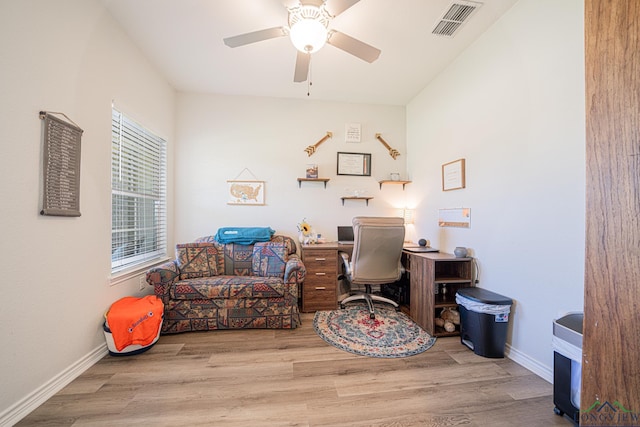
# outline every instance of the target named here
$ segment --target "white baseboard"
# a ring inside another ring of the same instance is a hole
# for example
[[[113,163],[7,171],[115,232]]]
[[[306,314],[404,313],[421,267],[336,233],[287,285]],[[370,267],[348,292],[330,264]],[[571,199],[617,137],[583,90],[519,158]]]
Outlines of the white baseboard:
[[[505,352],[507,357],[515,362],[531,371],[545,380],[550,383],[553,383],[553,369],[542,364],[536,360],[531,358],[525,354],[513,348],[508,344],[507,344],[505,348]]]
[[[0,427],[12,426],[18,422],[58,392],[105,356],[109,352],[105,343],[93,350],[46,383],[0,414]]]

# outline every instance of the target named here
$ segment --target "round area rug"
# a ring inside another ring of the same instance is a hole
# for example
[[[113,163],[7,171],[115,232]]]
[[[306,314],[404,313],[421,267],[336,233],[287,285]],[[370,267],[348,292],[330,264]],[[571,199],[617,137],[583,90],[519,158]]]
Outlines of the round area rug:
[[[381,358],[397,358],[410,356],[421,353],[432,347],[436,339],[423,330],[405,314],[394,309],[382,306],[376,306],[376,314],[375,319],[370,319],[366,306],[355,305],[338,310],[316,312],[313,321],[313,325],[316,332],[324,341],[342,350],[360,355]]]

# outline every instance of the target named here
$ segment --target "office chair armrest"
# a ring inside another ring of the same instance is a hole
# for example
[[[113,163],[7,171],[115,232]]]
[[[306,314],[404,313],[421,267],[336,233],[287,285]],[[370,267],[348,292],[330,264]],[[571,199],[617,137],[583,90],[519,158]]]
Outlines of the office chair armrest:
[[[341,258],[342,262],[344,266],[345,275],[349,277],[351,274],[351,266],[349,254],[345,252],[339,251],[338,253]]]

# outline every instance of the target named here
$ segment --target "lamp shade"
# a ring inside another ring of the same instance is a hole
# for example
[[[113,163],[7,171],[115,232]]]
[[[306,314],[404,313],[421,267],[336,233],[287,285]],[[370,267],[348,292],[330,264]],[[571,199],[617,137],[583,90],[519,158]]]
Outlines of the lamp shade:
[[[415,223],[414,222],[414,210],[412,209],[404,208],[402,211],[402,215],[404,220],[404,224],[406,225]]]
[[[312,4],[302,4],[288,9],[289,13],[288,21],[289,25],[289,35],[293,45],[300,51],[306,53],[314,53],[324,46],[327,41],[330,16],[324,6],[316,6]]]
[[[327,40],[328,30],[320,21],[313,19],[302,19],[294,23],[290,30],[290,38],[293,44],[299,51],[307,53],[314,53],[324,46]]]

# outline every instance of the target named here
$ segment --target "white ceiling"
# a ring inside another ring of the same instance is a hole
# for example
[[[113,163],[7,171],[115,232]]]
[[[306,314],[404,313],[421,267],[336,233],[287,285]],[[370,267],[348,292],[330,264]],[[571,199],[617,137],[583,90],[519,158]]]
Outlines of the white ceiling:
[[[308,83],[293,83],[296,50],[286,36],[231,49],[223,44],[222,38],[287,24],[287,11],[281,0],[102,0],[107,8],[136,44],[161,71],[176,89],[183,91],[293,98],[307,98]],[[328,44],[312,56],[310,75],[311,86],[309,99],[393,105],[405,105],[468,46],[505,13],[518,0],[484,0],[482,5],[452,38],[431,35],[434,25],[449,7],[451,0],[361,0],[331,21],[330,29],[336,29],[380,49],[382,53],[377,61],[370,64]]]

